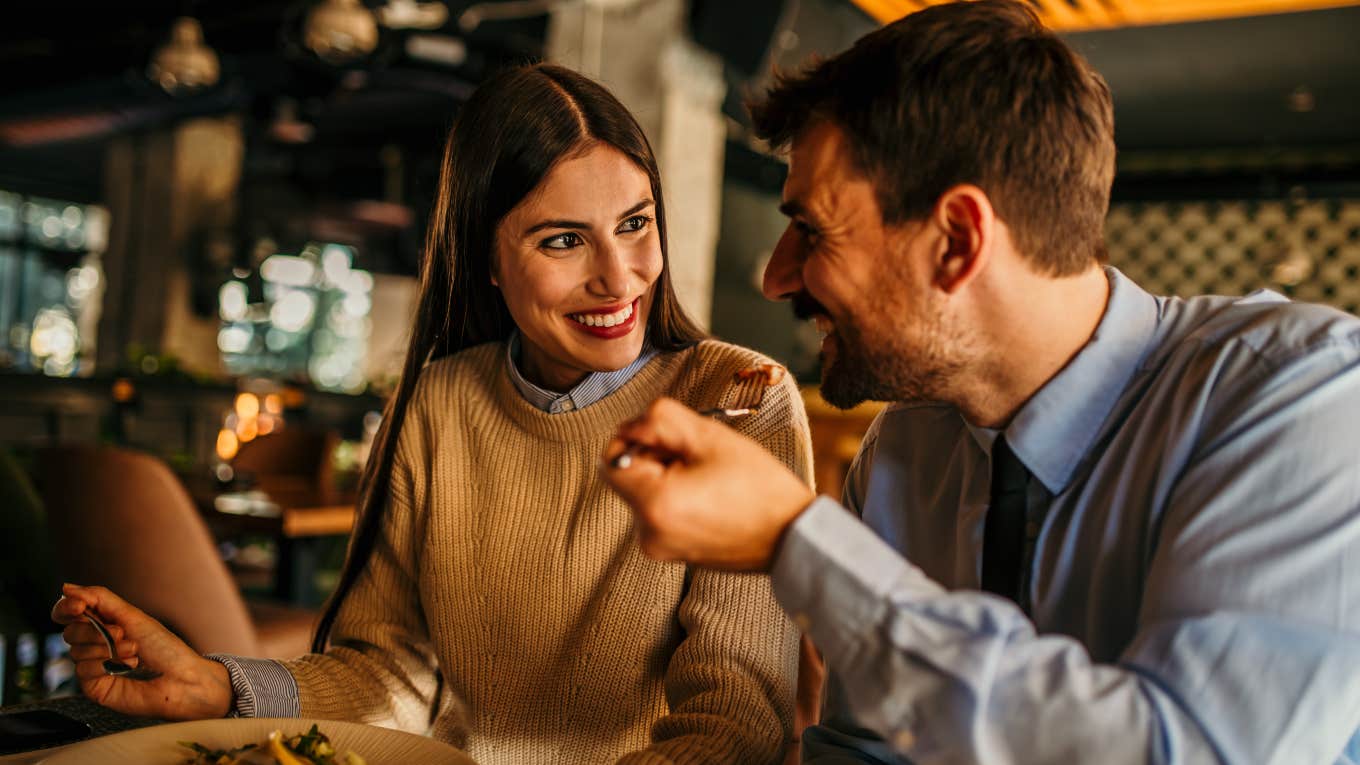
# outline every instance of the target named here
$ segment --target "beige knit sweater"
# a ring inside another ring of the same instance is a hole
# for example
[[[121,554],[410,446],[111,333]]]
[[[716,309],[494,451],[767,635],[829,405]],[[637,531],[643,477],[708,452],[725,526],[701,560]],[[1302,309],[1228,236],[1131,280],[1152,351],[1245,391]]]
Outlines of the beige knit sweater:
[[[432,734],[463,747],[482,765],[550,763],[776,763],[789,740],[798,656],[797,635],[773,599],[767,576],[723,573],[646,559],[634,540],[632,512],[598,477],[596,462],[616,427],[664,394],[698,408],[728,404],[733,372],[766,359],[736,346],[706,340],[686,351],[659,354],[618,391],[582,410],[548,415],[522,399],[509,377],[502,343],[477,346],[427,366],[420,379],[396,449],[392,491],[381,541],[337,618],[329,651],[285,663],[299,685],[302,716],[362,721]],[[812,450],[805,415],[795,383],[788,379],[767,391],[761,411],[736,425],[809,481]]]

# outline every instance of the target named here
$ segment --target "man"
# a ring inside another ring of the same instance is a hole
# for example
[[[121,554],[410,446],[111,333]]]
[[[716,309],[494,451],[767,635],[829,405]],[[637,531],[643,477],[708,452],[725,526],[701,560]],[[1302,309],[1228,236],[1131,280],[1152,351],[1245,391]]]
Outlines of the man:
[[[839,407],[870,399],[893,401],[869,430],[847,482],[843,508],[809,490],[752,442],[666,399],[620,430],[605,458],[632,446],[647,456],[604,475],[636,509],[640,544],[653,557],[770,573],[779,601],[825,655],[831,673],[824,721],[804,736],[805,762],[1036,763],[1360,763],[1360,321],[1328,308],[1290,303],[1275,294],[1181,300],[1151,296],[1103,261],[1102,232],[1114,167],[1112,106],[1103,80],[1019,2],[981,1],[931,7],[866,36],[850,50],[778,85],[753,112],[761,135],[791,151],[783,208],[792,220],[765,274],[765,293],[816,319],[823,333],[823,395]]]

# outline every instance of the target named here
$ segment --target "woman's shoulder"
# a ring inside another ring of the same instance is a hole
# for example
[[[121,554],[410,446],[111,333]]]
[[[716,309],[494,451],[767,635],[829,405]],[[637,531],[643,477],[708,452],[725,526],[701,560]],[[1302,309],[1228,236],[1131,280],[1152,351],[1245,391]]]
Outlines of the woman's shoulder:
[[[691,366],[711,368],[717,367],[730,369],[734,371],[764,364],[779,364],[775,360],[753,349],[713,338],[709,338],[701,341],[693,347],[694,360]]]
[[[461,349],[454,353],[432,361],[426,365],[423,377],[427,374],[435,376],[456,374],[462,371],[469,371],[477,369],[489,369],[500,363],[504,356],[506,345],[501,341],[491,341]]]
[[[420,372],[413,396],[418,401],[436,397],[442,401],[473,394],[472,386],[485,392],[489,390],[494,373],[504,357],[505,343],[498,341],[493,341],[462,349],[453,354],[430,361]]]
[[[686,372],[677,380],[671,395],[696,408],[731,405],[729,392],[740,382],[739,375],[746,371],[771,365],[783,369],[783,365],[758,351],[738,345],[714,339],[705,339],[686,351],[690,356],[686,365]],[[776,387],[783,388],[791,384],[790,376],[785,372],[782,382]]]

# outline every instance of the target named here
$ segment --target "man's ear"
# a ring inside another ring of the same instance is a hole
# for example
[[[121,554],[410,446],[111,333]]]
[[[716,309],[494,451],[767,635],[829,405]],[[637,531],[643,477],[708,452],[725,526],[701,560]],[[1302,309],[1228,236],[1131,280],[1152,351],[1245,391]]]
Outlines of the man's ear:
[[[947,293],[955,293],[982,272],[989,259],[995,223],[995,212],[985,192],[975,185],[963,184],[947,189],[937,201],[932,213],[932,219],[942,233],[946,244],[936,264],[935,284]]]

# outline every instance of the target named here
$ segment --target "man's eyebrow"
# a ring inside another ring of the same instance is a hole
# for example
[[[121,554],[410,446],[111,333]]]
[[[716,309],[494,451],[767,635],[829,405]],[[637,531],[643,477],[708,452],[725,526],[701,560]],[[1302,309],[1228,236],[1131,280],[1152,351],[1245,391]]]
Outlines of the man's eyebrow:
[[[780,212],[786,216],[791,218],[806,214],[805,208],[796,200],[789,200],[781,203],[779,207]]]

